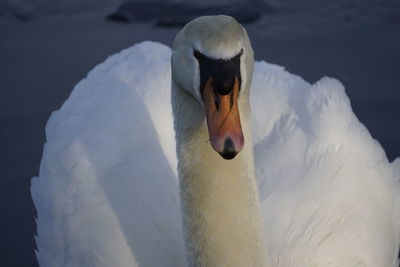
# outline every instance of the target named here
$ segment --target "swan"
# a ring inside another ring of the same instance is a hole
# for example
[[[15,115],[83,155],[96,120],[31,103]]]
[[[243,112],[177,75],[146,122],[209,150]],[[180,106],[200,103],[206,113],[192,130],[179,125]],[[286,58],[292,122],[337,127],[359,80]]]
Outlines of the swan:
[[[252,48],[245,29],[230,16],[206,16],[193,20],[178,33],[172,50],[163,44],[146,41],[124,50],[95,67],[74,89],[62,107],[51,115],[46,127],[46,137],[39,175],[32,179],[31,192],[37,211],[36,255],[40,266],[117,266],[264,266],[268,267],[353,266],[398,266],[400,203],[399,192],[400,158],[390,163],[381,147],[354,115],[342,84],[333,78],[324,78],[312,85],[281,67],[261,61],[254,64]]]

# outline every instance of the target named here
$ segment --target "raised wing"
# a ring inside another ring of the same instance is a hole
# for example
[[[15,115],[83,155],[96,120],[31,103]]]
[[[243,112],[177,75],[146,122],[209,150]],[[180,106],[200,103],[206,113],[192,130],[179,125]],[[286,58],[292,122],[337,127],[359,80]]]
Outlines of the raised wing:
[[[71,266],[121,267],[136,266],[185,266],[184,258],[176,165],[175,146],[170,98],[170,49],[162,44],[144,42],[114,55],[96,67],[76,86],[71,95],[59,111],[53,113],[46,128],[47,142],[45,146],[39,176],[32,180],[32,196],[38,212],[37,229],[38,260],[42,267]]]
[[[373,140],[367,129],[358,121],[352,110],[342,84],[335,79],[323,78],[314,85],[310,85],[299,77],[286,72],[282,67],[260,62],[256,64],[251,99],[255,148],[256,170],[259,184],[268,243],[268,252],[273,266],[342,266],[398,266],[397,255],[400,243],[399,232],[400,211],[398,159],[397,164],[389,163],[383,150],[377,141]]]

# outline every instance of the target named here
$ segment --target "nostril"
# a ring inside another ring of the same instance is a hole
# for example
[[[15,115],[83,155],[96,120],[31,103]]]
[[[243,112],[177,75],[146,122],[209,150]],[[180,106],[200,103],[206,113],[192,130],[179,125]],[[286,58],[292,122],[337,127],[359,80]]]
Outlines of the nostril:
[[[231,138],[227,138],[225,141],[224,145],[224,149],[222,153],[219,154],[225,159],[232,159],[236,156],[237,152],[236,152],[234,144]]]
[[[215,94],[214,100],[215,106],[217,111],[219,111],[219,106],[220,98],[218,94]]]

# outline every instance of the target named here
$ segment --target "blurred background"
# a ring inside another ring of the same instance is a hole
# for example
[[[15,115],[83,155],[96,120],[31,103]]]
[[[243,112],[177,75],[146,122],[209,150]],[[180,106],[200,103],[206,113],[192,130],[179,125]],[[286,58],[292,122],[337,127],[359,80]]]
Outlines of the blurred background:
[[[204,14],[225,14],[233,16],[243,23],[249,34],[257,59],[284,66],[287,70],[313,83],[325,76],[335,77],[344,84],[355,113],[377,141],[382,145],[391,161],[400,154],[400,0],[263,0],[207,1],[161,0],[156,1],[92,0],[0,0],[0,215],[0,266],[38,266],[34,255],[35,211],[30,194],[30,179],[38,174],[45,137],[45,125],[52,111],[59,109],[77,83],[97,64],[101,62],[108,56],[143,40],[155,40],[171,46],[174,38],[180,27],[193,18]]]

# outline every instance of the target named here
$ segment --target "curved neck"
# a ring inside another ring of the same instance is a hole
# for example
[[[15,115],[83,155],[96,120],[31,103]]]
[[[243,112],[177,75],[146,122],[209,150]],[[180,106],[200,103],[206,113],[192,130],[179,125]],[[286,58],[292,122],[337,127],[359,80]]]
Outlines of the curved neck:
[[[266,266],[264,235],[261,224],[260,207],[257,187],[255,178],[248,104],[245,100],[239,103],[245,140],[244,149],[232,160],[224,160],[213,150],[208,140],[208,132],[203,109],[194,98],[179,88],[172,82],[172,100],[177,144],[178,166],[183,214],[184,231],[188,258],[190,266]]]

